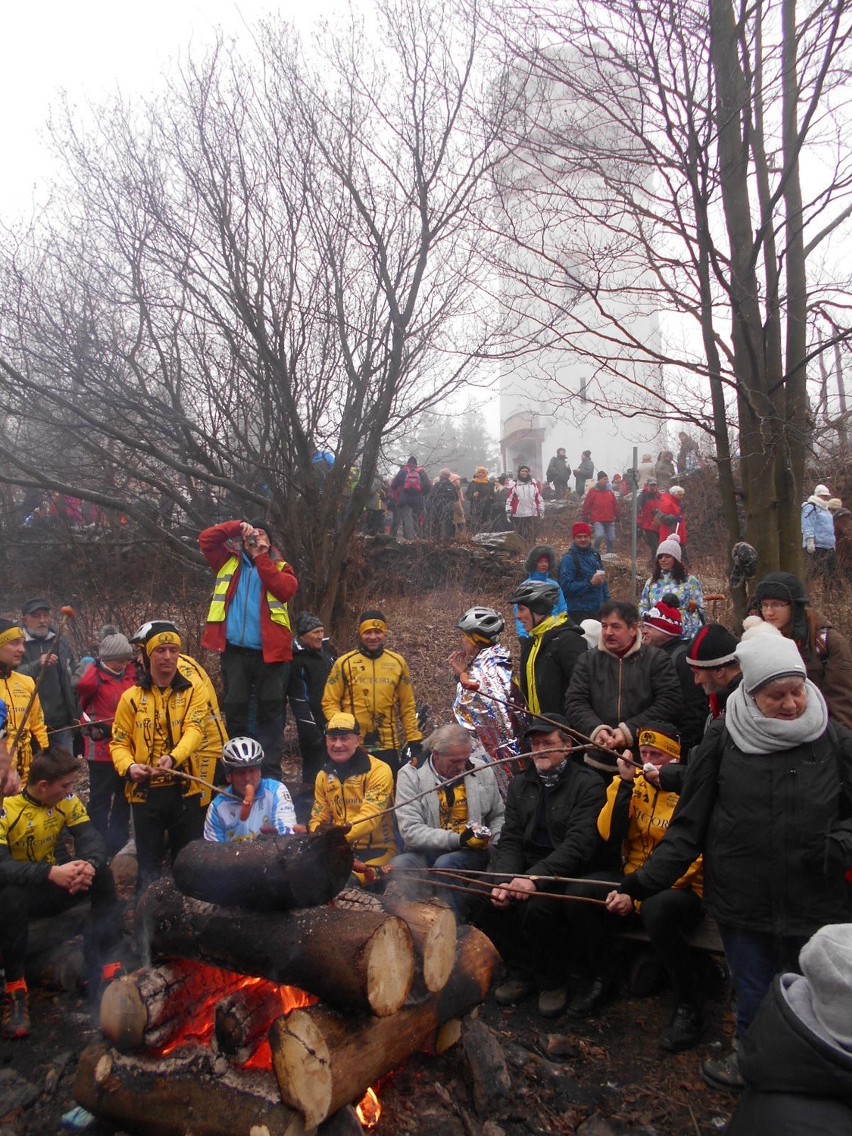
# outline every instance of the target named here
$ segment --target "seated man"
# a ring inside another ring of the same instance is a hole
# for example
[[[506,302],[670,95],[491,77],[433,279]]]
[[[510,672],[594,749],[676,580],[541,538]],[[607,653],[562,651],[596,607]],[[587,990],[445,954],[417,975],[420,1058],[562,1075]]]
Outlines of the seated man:
[[[497,845],[492,849],[491,870],[506,878],[495,886],[474,919],[496,944],[507,967],[507,978],[494,992],[499,1005],[510,1005],[539,989],[538,1013],[546,1017],[559,1016],[567,1002],[563,937],[578,904],[537,896],[537,892],[570,894],[572,886],[550,881],[552,877],[577,877],[600,866],[594,859],[601,846],[595,825],[606,793],[599,775],[571,760],[567,720],[552,713],[547,719],[537,718],[523,735],[531,749],[532,765],[512,779],[508,792],[504,824]]]
[[[396,851],[392,815],[389,811],[393,802],[393,776],[389,765],[370,754],[361,747],[356,719],[350,713],[331,713],[325,729],[328,759],[316,779],[313,806],[308,826],[311,833],[323,826],[331,824],[350,826],[345,836],[359,865],[369,867],[378,867],[388,863]],[[358,871],[355,875],[362,884],[367,877],[364,872]]]
[[[636,905],[629,896],[613,893],[607,905],[609,911],[641,922],[650,937],[654,950],[670,977],[675,995],[675,1010],[671,1020],[659,1039],[659,1047],[674,1053],[695,1046],[700,1038],[702,1026],[702,1001],[696,952],[688,945],[687,937],[702,919],[702,860],[700,856],[670,889],[658,893]],[[598,818],[598,829],[603,841],[621,848],[624,875],[630,875],[644,865],[653,850],[664,837],[679,796],[660,789],[660,770],[681,758],[677,729],[667,723],[646,722],[639,731],[638,742],[643,769],[638,771],[628,750],[618,760],[618,773],[608,789],[606,803]]]
[[[500,835],[504,818],[504,805],[493,770],[486,763],[471,763],[471,738],[466,730],[455,723],[439,727],[424,744],[432,753],[423,765],[406,764],[399,772],[396,794],[396,817],[405,852],[392,861],[392,868],[440,868],[461,871],[465,869],[483,870],[487,867],[489,842]],[[430,891],[428,880],[407,879],[401,874],[395,878],[395,887],[402,893],[413,897]],[[458,917],[462,917],[469,907],[469,897],[448,891],[445,896]]]
[[[91,901],[91,913],[84,941],[88,990],[93,993],[99,988],[102,968],[118,941],[119,927],[113,878],[106,865],[106,848],[73,789],[82,765],[70,752],[56,747],[33,756],[25,789],[13,797],[6,797],[0,819],[0,940],[6,983],[2,1009],[2,1037],[9,1039],[25,1038],[31,1031],[24,968],[30,918],[57,914],[84,900]],[[66,863],[56,864],[56,849],[66,829],[73,839],[76,858]]]
[[[271,778],[262,778],[261,766],[264,759],[264,752],[259,742],[249,737],[239,737],[230,740],[223,748],[221,759],[230,792],[217,795],[208,807],[204,828],[204,839],[222,843],[250,840],[262,834],[288,835],[295,831],[296,818],[293,803],[289,791],[283,783]]]

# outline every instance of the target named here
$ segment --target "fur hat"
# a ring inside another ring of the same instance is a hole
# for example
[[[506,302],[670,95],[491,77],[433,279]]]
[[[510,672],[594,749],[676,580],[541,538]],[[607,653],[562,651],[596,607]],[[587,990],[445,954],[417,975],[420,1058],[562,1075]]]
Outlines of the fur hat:
[[[660,543],[655,554],[656,558],[662,555],[667,555],[671,556],[682,564],[683,553],[679,537],[675,534],[670,534],[667,538]]]
[[[815,933],[802,949],[799,956],[801,972],[809,984],[812,1006],[816,1019],[831,1037],[847,1050],[852,1049],[852,923],[825,925]]]
[[[751,579],[755,576],[758,564],[758,555],[756,549],[745,541],[737,541],[731,551],[733,566],[729,579],[732,588],[740,586],[746,580]]]
[[[101,629],[98,653],[100,658],[104,660],[121,660],[128,661],[133,658],[134,652],[128,639],[115,627],[111,625],[106,625]]]
[[[685,495],[685,489],[679,485],[672,485],[669,489],[669,495],[677,497],[681,497]]]
[[[792,605],[792,638],[799,643],[804,642],[808,635],[806,609],[807,603],[803,581],[793,574],[785,572],[775,572],[767,575],[756,585],[752,597],[752,606],[758,608],[762,600],[779,600]]]
[[[531,550],[525,561],[525,569],[528,574],[537,570],[537,563],[540,558],[547,557],[548,561],[548,574],[552,574],[557,562],[555,549],[551,546],[541,545],[536,545]]]
[[[686,656],[687,663],[694,668],[713,668],[727,665],[737,662],[736,650],[737,640],[722,624],[709,624],[702,628],[692,641]]]
[[[795,677],[805,679],[807,675],[805,666],[795,642],[784,637],[776,628],[757,617],[749,617],[744,623],[746,630],[735,652],[743,674],[743,688],[749,696],[768,684],[779,679]]]
[[[648,625],[670,636],[679,638],[682,634],[683,628],[681,612],[677,607],[671,606],[661,599],[649,610],[642,614],[642,625]]]

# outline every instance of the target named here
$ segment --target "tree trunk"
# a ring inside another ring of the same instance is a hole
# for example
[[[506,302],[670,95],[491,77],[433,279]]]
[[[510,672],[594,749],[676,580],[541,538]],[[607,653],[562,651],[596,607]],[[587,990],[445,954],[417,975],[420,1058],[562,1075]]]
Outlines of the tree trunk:
[[[281,1103],[274,1079],[270,1074],[214,1071],[211,1055],[197,1048],[179,1058],[151,1061],[120,1058],[105,1042],[95,1042],[81,1053],[73,1089],[74,1099],[91,1113],[141,1136],[258,1136],[306,1136],[300,1116]]]
[[[342,829],[335,826],[315,835],[271,836],[233,843],[222,843],[200,840],[193,841],[180,852],[174,864],[174,880],[179,890],[185,895],[227,907],[239,907],[263,912],[315,906],[328,902],[344,887],[351,874],[353,856]]]
[[[362,1097],[367,1088],[408,1058],[410,1054],[427,1045],[442,1022],[462,1016],[486,997],[499,956],[489,939],[473,927],[460,931],[454,969],[444,989],[415,1006],[406,1007],[392,1017],[351,1019],[319,1005],[278,1018],[269,1032],[274,1067],[283,1100],[302,1115],[307,1128],[313,1127],[347,1103]]]
[[[396,1012],[406,999],[415,975],[415,952],[411,935],[403,920],[383,913],[340,911],[325,907],[286,912],[256,912],[214,906],[182,895],[170,881],[159,880],[145,891],[137,909],[138,931],[154,957],[175,957],[195,960],[302,989],[344,1010],[362,1010],[382,1017]]]

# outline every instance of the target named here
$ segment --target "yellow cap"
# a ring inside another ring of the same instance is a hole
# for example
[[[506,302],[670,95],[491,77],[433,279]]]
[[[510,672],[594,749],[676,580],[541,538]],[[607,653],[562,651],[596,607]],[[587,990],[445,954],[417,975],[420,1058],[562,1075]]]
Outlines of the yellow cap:
[[[337,712],[331,716],[326,725],[325,734],[335,733],[340,734],[359,734],[359,728],[355,717],[351,714],[343,712]]]

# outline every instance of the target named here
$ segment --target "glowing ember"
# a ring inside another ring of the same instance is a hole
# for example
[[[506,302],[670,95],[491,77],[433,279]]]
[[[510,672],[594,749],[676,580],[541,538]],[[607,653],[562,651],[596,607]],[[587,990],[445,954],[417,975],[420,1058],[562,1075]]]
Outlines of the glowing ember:
[[[373,1128],[377,1125],[381,1115],[381,1105],[377,1096],[372,1088],[368,1088],[367,1092],[355,1109],[356,1114],[363,1128],[369,1130]]]

